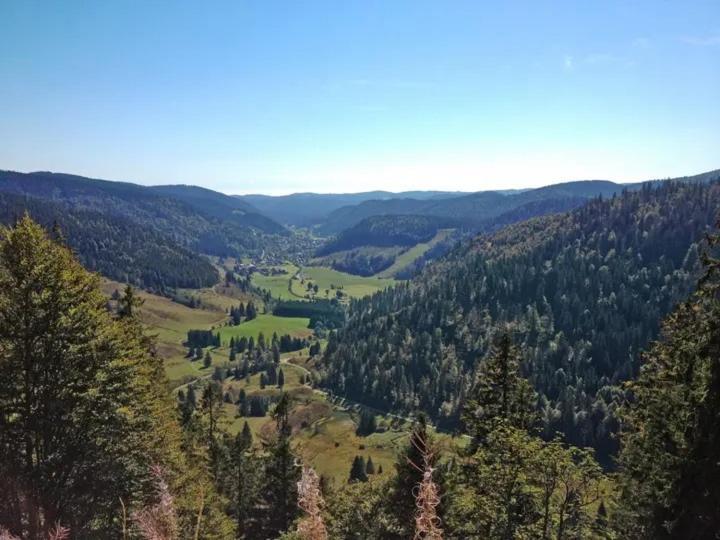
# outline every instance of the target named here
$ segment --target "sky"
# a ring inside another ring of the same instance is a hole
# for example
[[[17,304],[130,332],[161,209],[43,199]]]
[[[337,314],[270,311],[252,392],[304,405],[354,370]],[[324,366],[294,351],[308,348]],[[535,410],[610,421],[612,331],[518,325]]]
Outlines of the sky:
[[[550,2],[421,0],[168,2],[119,0],[106,2],[0,0],[0,168],[23,171],[46,170],[145,184],[193,183],[228,193],[353,192],[380,189],[395,191],[425,189],[473,191],[537,186],[574,179],[644,180],[698,173],[720,167],[720,1],[623,0]]]

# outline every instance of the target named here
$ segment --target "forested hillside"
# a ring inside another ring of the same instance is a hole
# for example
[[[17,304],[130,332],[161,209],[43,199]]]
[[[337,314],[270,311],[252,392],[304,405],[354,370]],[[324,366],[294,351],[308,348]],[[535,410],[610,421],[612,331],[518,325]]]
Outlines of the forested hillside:
[[[0,192],[12,193],[62,203],[76,210],[87,210],[130,221],[149,230],[164,234],[185,248],[201,253],[222,256],[237,256],[258,255],[267,250],[286,255],[293,255],[294,244],[287,241],[285,229],[268,218],[248,212],[246,203],[237,200],[237,208],[228,205],[235,204],[233,198],[199,188],[176,186],[161,188],[150,188],[130,183],[91,179],[72,175],[42,172],[24,174],[11,171],[0,171]],[[218,199],[227,206],[219,206]]]
[[[410,198],[421,200],[428,199],[437,199],[457,196],[462,194],[457,192],[429,191],[412,191],[396,193],[385,191],[371,191],[358,193],[295,193],[288,195],[277,196],[259,195],[235,196],[243,200],[280,223],[297,226],[307,227],[321,223],[331,212],[345,206],[356,205],[369,200],[403,199]]]
[[[288,231],[278,223],[267,217],[241,198],[229,196],[215,191],[197,186],[185,185],[166,185],[164,186],[154,186],[150,188],[153,192],[171,197],[181,201],[206,216],[217,219],[230,221],[241,225],[254,227],[266,233],[287,235]]]
[[[546,202],[549,207],[557,207],[558,201],[567,200],[574,201],[575,207],[589,198],[600,195],[610,195],[621,190],[622,185],[604,181],[584,181],[552,185],[536,189],[507,193],[495,191],[485,191],[453,197],[437,198],[425,200],[410,198],[383,200],[370,200],[357,205],[340,208],[331,213],[318,229],[325,234],[335,234],[358,223],[367,217],[383,215],[404,215],[409,214],[451,218],[477,228],[487,227],[488,222],[501,215],[527,205],[536,212],[533,216],[552,212],[552,208],[545,210],[541,203]]]
[[[626,189],[638,189],[643,183],[622,184],[601,180],[590,180],[559,183],[534,189],[501,191],[482,191],[474,193],[428,198],[413,197],[409,195],[403,198],[368,200],[359,204],[345,206],[332,211],[317,228],[321,234],[336,234],[371,216],[409,214],[453,218],[481,233],[497,229],[499,225],[505,225],[529,218],[572,209],[597,196],[607,197]],[[685,182],[706,182],[720,178],[720,171],[714,171],[673,179]],[[652,180],[652,184],[666,180]]]
[[[590,204],[568,215],[537,219],[481,238],[427,268],[418,282],[351,304],[349,327],[331,335],[323,358],[321,340],[273,334],[222,336],[249,323],[187,331],[188,364],[204,362],[198,377],[174,389],[171,401],[160,358],[162,342],[145,334],[141,322],[149,313],[164,332],[174,312],[128,286],[111,301],[100,291],[100,278],[85,271],[66,248],[27,216],[0,232],[0,398],[0,473],[0,535],[3,539],[138,538],[149,540],[211,539],[404,540],[551,538],[559,539],[711,539],[718,528],[718,460],[720,261],[713,257],[718,236],[699,244],[719,204],[720,186],[669,184]],[[346,393],[359,386],[358,397],[416,414],[410,434],[404,419],[355,404],[348,407],[314,387],[324,363],[326,381],[347,379]],[[604,473],[591,450],[567,444],[549,434],[550,427],[562,427],[582,444],[595,443],[602,458],[611,449],[602,430],[612,431],[615,421],[622,426],[617,474]],[[341,304],[333,301],[312,304],[299,301],[276,304],[276,315],[307,315],[342,324]],[[634,356],[636,343],[657,332],[655,316],[694,285],[690,275],[701,275],[697,292],[665,318],[661,340],[649,346],[640,363]],[[454,438],[433,429],[416,409],[424,408],[464,436]],[[256,319],[251,302],[230,308],[229,319]],[[457,383],[457,392],[434,410],[427,404]],[[612,385],[632,373],[627,393]],[[391,398],[381,403],[374,391],[388,391]],[[383,349],[384,356],[349,356]],[[485,301],[491,289],[499,302]],[[312,467],[332,473],[321,478]]]
[[[595,447],[604,460],[617,449],[611,434],[617,430],[617,401],[622,392],[619,383],[637,375],[639,353],[657,335],[660,320],[692,290],[700,267],[701,243],[717,218],[720,207],[720,185],[669,183],[596,200],[570,213],[539,218],[505,228],[494,235],[483,235],[427,268],[417,280],[351,303],[347,326],[331,336],[322,365],[324,384],[335,392],[376,407],[405,412],[424,409],[443,426],[458,426],[458,415],[495,334],[507,324],[523,353],[522,369],[539,393],[542,431],[547,438],[559,430],[574,444]]]
[[[459,222],[449,218],[413,215],[385,215],[369,217],[352,227],[342,232],[332,241],[320,247],[315,254],[322,256],[335,252],[363,246],[375,246],[379,247],[400,246],[408,247],[429,240],[442,228],[453,228],[459,226]]]
[[[0,170],[0,222],[10,224],[27,210],[34,218],[50,228],[54,223],[67,230],[70,243],[87,267],[113,279],[134,284],[161,293],[176,287],[191,288],[204,287],[217,282],[217,273],[200,254],[228,257],[245,257],[280,262],[286,259],[303,261],[317,244],[306,235],[293,234],[240,199],[195,186],[172,186],[146,187],[130,183],[90,179],[72,175],[41,172],[27,174]]]
[[[161,293],[171,288],[197,288],[210,286],[218,281],[218,272],[207,259],[180,246],[168,235],[114,215],[90,210],[74,209],[65,204],[26,196],[0,192],[0,224],[11,225],[26,213],[48,230],[58,229],[58,234],[77,254],[84,266],[114,280],[128,283]]]

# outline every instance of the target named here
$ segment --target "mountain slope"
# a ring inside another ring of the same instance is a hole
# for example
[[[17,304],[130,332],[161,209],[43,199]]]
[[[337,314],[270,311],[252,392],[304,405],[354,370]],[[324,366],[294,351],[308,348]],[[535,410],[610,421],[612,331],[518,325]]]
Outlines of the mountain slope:
[[[117,281],[130,283],[148,290],[163,293],[169,288],[197,288],[210,286],[218,281],[218,273],[207,259],[180,246],[168,236],[125,219],[94,211],[72,208],[62,203],[11,193],[0,192],[0,223],[10,226],[26,212],[36,221],[50,230],[58,226],[63,237],[78,256],[84,266]]]
[[[503,215],[500,224],[512,223],[509,218],[516,209],[525,208],[519,215],[526,218],[577,207],[585,201],[598,196],[608,197],[627,189],[639,189],[643,183],[621,184],[603,180],[588,180],[560,183],[539,188],[517,191],[486,191],[463,195],[423,200],[416,198],[407,198],[395,200],[371,200],[355,205],[339,208],[328,215],[318,228],[318,232],[325,235],[333,235],[356,224],[365,218],[376,215],[386,215],[413,214],[453,218],[462,221],[479,232],[496,229],[495,219]],[[720,177],[720,169],[673,180],[686,182],[707,182]],[[652,184],[666,181],[664,180],[651,180]]]
[[[396,193],[384,191],[373,191],[358,193],[334,194],[298,193],[282,196],[252,195],[238,196],[237,198],[244,200],[266,215],[281,223],[298,226],[310,226],[322,222],[330,212],[342,207],[355,205],[370,200],[388,200],[400,198],[410,198],[419,200],[444,198],[458,196],[458,192],[428,191],[416,191]]]
[[[488,191],[441,199],[422,200],[414,199],[377,200],[367,201],[358,205],[341,208],[331,213],[318,230],[324,234],[335,234],[358,223],[363,219],[376,215],[401,214],[412,214],[453,218],[464,222],[468,225],[477,225],[491,220],[495,217],[530,203],[536,203],[536,210],[542,210],[537,203],[544,201],[555,201],[566,198],[575,199],[586,199],[600,195],[606,196],[622,190],[622,186],[607,181],[588,181],[584,182],[573,182],[507,194],[494,191]]]
[[[174,198],[183,202],[200,213],[208,217],[235,222],[239,225],[252,226],[266,233],[275,234],[287,234],[287,230],[278,223],[262,214],[250,204],[242,199],[197,186],[185,185],[164,185],[149,187],[153,192]]]
[[[336,238],[322,246],[317,250],[317,255],[321,256],[340,251],[365,246],[374,246],[378,247],[399,246],[409,247],[429,240],[436,234],[439,229],[459,227],[459,223],[453,219],[428,216],[408,215],[385,215],[381,216],[372,216],[363,220],[354,226],[341,232]]]
[[[61,203],[72,209],[103,213],[114,218],[122,218],[161,234],[165,235],[184,248],[206,254],[225,256],[241,256],[259,254],[270,247],[281,252],[288,241],[281,237],[286,234],[285,229],[268,218],[247,212],[247,207],[240,201],[240,207],[234,208],[234,198],[200,188],[186,187],[150,188],[130,183],[91,179],[72,175],[43,172],[25,174],[11,171],[0,171],[0,192],[13,193]],[[214,207],[217,201],[221,201],[225,206]]]
[[[417,280],[351,303],[347,326],[331,337],[322,364],[323,383],[333,391],[370,405],[406,413],[422,408],[443,425],[456,426],[459,411],[493,335],[508,323],[525,353],[524,369],[541,396],[542,432],[548,437],[558,430],[576,444],[594,446],[605,458],[615,450],[617,384],[636,375],[638,354],[657,335],[659,322],[678,300],[685,298],[694,285],[705,233],[712,228],[720,207],[720,184],[683,184],[670,182],[653,189],[650,185],[604,200],[596,199],[569,213],[533,219],[478,238],[426,268]]]

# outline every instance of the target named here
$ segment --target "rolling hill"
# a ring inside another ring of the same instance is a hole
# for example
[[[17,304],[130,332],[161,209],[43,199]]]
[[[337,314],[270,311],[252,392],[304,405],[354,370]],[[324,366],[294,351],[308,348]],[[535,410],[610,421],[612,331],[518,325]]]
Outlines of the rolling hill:
[[[167,288],[205,286],[217,280],[217,272],[199,254],[223,256],[260,256],[267,251],[282,256],[291,255],[297,246],[288,240],[289,231],[269,218],[259,214],[247,203],[211,190],[189,186],[167,186],[151,188],[131,183],[92,179],[73,175],[44,172],[27,173],[0,170],[0,195],[4,196],[0,211],[0,222],[10,223],[26,210],[47,226],[57,223],[63,228],[72,229],[72,245],[87,266],[113,279],[130,282],[159,292]]]
[[[498,223],[502,225],[544,214],[572,209],[595,197],[608,197],[627,189],[639,189],[644,182],[629,184],[620,184],[603,180],[588,180],[559,183],[535,189],[501,191],[485,191],[457,196],[437,198],[406,198],[368,200],[358,204],[341,207],[331,212],[317,228],[318,233],[324,235],[334,235],[353,226],[368,217],[379,215],[402,215],[411,214],[453,218],[478,231],[496,230]],[[697,175],[674,179],[687,182],[706,182],[720,177],[720,170],[715,170]],[[652,184],[665,180],[651,180]]]
[[[651,183],[609,199],[595,199],[571,212],[532,219],[474,239],[424,269],[417,279],[352,303],[346,326],[330,339],[322,366],[324,384],[334,392],[369,405],[403,414],[422,408],[442,425],[457,426],[460,408],[483,358],[487,355],[492,337],[510,325],[515,341],[524,352],[523,372],[530,378],[540,396],[541,432],[550,439],[557,430],[575,445],[593,446],[604,460],[616,450],[617,402],[623,392],[620,383],[637,375],[640,351],[658,335],[660,320],[693,289],[699,270],[706,232],[713,229],[720,210],[720,184],[665,182],[653,187]]]
[[[415,191],[396,193],[384,191],[371,191],[370,192],[339,194],[297,193],[283,196],[253,195],[237,196],[277,222],[289,225],[308,227],[321,223],[331,212],[345,206],[356,205],[371,200],[389,200],[401,198],[410,198],[419,200],[436,199],[459,196],[459,192],[427,191]]]

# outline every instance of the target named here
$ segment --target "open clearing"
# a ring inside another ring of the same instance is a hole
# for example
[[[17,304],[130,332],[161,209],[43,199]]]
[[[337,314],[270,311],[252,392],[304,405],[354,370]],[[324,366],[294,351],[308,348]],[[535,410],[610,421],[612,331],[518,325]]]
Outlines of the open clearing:
[[[223,383],[224,390],[236,399],[241,389],[249,396],[261,395],[274,400],[286,391],[294,401],[290,417],[293,430],[292,443],[295,451],[338,487],[347,481],[353,458],[357,455],[372,459],[377,470],[382,465],[383,474],[393,474],[396,454],[407,441],[409,424],[378,416],[378,424],[383,431],[361,438],[355,434],[357,413],[329,402],[324,392],[313,389],[302,382],[307,374],[308,357],[306,350],[281,355],[285,383],[282,389],[271,385],[261,388],[259,372],[241,380],[227,378]],[[190,308],[166,298],[137,290],[137,294],[144,302],[140,309],[140,317],[150,334],[156,335],[158,352],[163,359],[171,387],[176,389],[192,381],[209,378],[217,367],[235,367],[237,363],[229,363],[229,350],[225,347],[205,349],[211,354],[212,364],[204,369],[202,360],[191,360],[186,357],[187,349],[181,345],[190,329],[212,329],[221,333],[221,340],[225,346],[232,336],[256,337],[261,330],[268,339],[273,333],[306,336],[311,335],[308,318],[288,318],[262,314],[252,321],[235,326],[222,326],[228,318],[223,306],[237,304],[235,297],[225,296],[215,288],[190,292],[203,301],[203,308]],[[274,426],[270,411],[265,417],[239,417],[236,403],[224,403],[220,425],[230,434],[237,434],[247,420],[256,445],[273,438]],[[358,278],[327,269],[309,268],[307,273],[317,279],[349,287],[357,294],[375,291],[394,282],[372,278]],[[109,297],[116,289],[121,292],[125,285],[104,280],[103,290]]]
[[[273,298],[284,300],[295,300],[299,297],[290,292],[289,288],[290,280],[298,270],[298,266],[289,263],[279,266],[268,267],[268,271],[273,268],[284,270],[286,273],[271,275],[266,275],[256,272],[252,274],[252,283],[257,287],[269,291]]]
[[[454,229],[443,229],[438,231],[432,239],[425,243],[418,244],[397,256],[394,262],[391,266],[375,275],[376,277],[387,278],[391,278],[398,272],[404,269],[426,253],[430,249],[440,242],[445,240]]]
[[[308,337],[312,334],[312,330],[308,328],[310,319],[303,317],[280,317],[269,314],[260,314],[254,319],[235,326],[225,326],[219,329],[222,346],[228,346],[229,342],[232,337],[236,338],[243,337],[257,339],[259,333],[263,333],[265,337],[269,339],[275,332],[280,336],[286,334],[296,337]]]
[[[309,267],[302,268],[299,274],[300,279],[292,279],[292,290],[299,296],[308,294],[307,287],[308,282],[318,286],[317,298],[326,298],[326,292],[331,299],[334,295],[334,290],[339,289],[349,297],[358,298],[372,294],[387,287],[393,286],[396,282],[392,279],[383,279],[375,277],[362,277],[340,272],[328,267]]]

